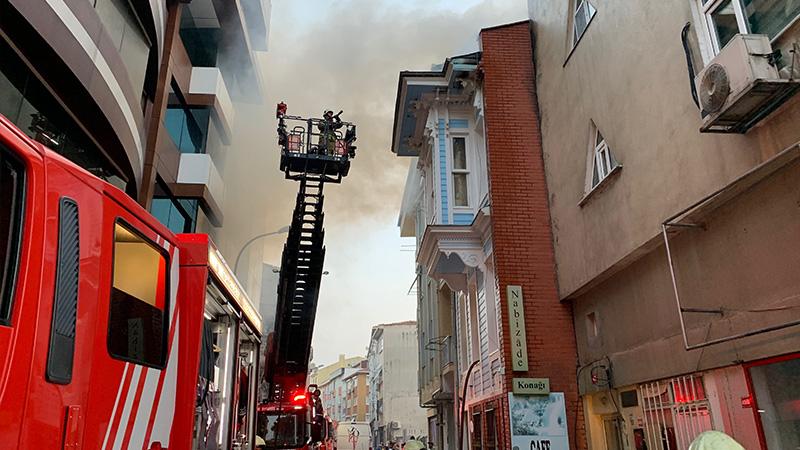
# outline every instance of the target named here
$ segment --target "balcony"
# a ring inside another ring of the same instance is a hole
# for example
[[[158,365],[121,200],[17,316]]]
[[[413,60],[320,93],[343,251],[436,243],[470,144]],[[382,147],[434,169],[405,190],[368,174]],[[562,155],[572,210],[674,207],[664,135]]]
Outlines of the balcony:
[[[232,126],[235,115],[235,110],[221,72],[218,67],[192,67],[187,103],[193,105],[204,105],[212,107],[212,118],[215,122],[220,132],[221,138],[224,144],[230,144],[232,132]]]
[[[198,199],[201,207],[213,225],[222,226],[222,214],[218,202],[224,197],[224,183],[209,154],[197,153],[183,153],[180,158],[177,181],[171,188],[176,197],[183,198],[194,198]]]
[[[443,374],[455,371],[456,351],[454,343],[455,341],[451,336],[447,336],[442,340],[441,363],[441,369]]]

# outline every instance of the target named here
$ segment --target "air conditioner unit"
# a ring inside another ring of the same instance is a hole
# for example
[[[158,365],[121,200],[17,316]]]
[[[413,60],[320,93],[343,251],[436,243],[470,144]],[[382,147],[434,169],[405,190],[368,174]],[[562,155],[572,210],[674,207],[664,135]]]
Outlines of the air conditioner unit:
[[[695,84],[704,117],[700,132],[735,133],[744,133],[780,106],[800,89],[800,81],[780,78],[769,39],[766,35],[742,34],[735,36],[703,70],[695,77]]]

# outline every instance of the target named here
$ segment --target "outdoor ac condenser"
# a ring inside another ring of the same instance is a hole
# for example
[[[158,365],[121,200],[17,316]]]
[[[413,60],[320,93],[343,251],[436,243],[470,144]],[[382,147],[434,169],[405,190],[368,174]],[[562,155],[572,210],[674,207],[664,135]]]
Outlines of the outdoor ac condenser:
[[[770,41],[766,35],[742,34],[735,36],[703,70],[694,79],[704,118],[700,132],[744,133],[793,95],[800,87],[800,82],[795,80],[781,79],[779,75]]]

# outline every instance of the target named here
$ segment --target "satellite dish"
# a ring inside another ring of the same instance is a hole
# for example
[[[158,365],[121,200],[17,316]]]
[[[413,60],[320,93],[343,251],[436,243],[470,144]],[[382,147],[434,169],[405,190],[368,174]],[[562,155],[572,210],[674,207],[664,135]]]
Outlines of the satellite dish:
[[[730,93],[730,84],[728,76],[724,66],[714,63],[709,66],[704,72],[698,88],[700,100],[703,110],[708,113],[713,113],[720,110],[725,103]]]

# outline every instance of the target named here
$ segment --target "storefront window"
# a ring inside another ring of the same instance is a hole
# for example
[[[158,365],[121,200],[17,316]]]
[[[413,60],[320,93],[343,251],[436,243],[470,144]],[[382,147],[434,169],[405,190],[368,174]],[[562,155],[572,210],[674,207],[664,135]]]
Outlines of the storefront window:
[[[768,450],[779,450],[800,448],[800,357],[784,361],[750,367],[749,371],[756,402],[758,415],[760,419],[764,437]]]

